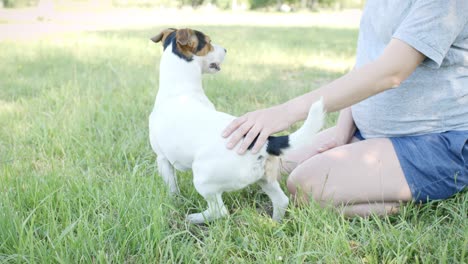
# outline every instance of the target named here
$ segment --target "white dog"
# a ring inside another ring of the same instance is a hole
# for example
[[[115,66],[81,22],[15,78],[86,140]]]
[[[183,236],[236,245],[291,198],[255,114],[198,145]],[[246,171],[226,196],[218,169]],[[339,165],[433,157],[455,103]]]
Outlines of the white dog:
[[[222,200],[222,193],[241,189],[257,182],[273,202],[273,219],[279,221],[284,216],[289,200],[282,190],[277,180],[279,176],[279,155],[287,151],[309,143],[322,126],[324,117],[322,101],[317,102],[311,107],[308,118],[300,129],[289,136],[269,137],[268,142],[257,154],[248,153],[241,155],[225,147],[227,140],[221,136],[223,130],[235,117],[222,112],[218,112],[205,94],[202,87],[202,73],[218,73],[227,51],[220,46],[211,43],[210,38],[201,32],[189,29],[167,29],[151,39],[155,42],[162,42],[164,49],[160,64],[160,77],[159,88],[154,108],[149,118],[149,128],[151,145],[156,154],[159,172],[173,193],[179,193],[174,168],[183,171],[192,169],[195,189],[207,200],[208,208],[204,212],[187,215],[187,220],[195,224],[213,220],[229,214]]]

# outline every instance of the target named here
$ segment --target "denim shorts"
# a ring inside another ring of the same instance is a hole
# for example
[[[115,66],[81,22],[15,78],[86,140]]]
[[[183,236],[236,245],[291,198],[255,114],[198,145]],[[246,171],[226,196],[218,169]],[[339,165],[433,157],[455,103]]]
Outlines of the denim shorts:
[[[413,200],[416,202],[425,202],[446,199],[467,188],[468,184],[468,131],[451,131],[447,132],[416,136],[390,137],[392,143],[407,181],[412,193]],[[354,136],[361,140],[365,140],[358,130]]]

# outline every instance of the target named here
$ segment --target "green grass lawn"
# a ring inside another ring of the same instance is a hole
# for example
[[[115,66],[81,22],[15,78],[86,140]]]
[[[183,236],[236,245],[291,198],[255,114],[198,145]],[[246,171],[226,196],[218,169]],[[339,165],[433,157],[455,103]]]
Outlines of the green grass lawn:
[[[290,207],[283,222],[279,224],[272,221],[268,215],[271,210],[270,200],[255,186],[223,196],[232,216],[203,226],[190,225],[184,222],[186,213],[201,211],[207,204],[193,189],[191,173],[178,173],[182,197],[171,197],[156,172],[155,157],[149,145],[147,120],[157,92],[158,76],[157,72],[162,48],[148,40],[158,31],[152,30],[71,34],[38,40],[0,42],[0,263],[288,263],[466,263],[468,244],[468,196],[466,192],[446,201],[419,206],[411,204],[403,207],[399,215],[386,218],[345,218],[331,210],[322,209],[314,204],[305,208]],[[206,92],[218,109],[235,115],[279,103],[315,88],[348,71],[353,65],[357,30],[319,27],[281,27],[205,26],[198,28],[229,50],[221,73],[204,77],[204,85]],[[336,114],[330,114],[326,126],[334,125]]]

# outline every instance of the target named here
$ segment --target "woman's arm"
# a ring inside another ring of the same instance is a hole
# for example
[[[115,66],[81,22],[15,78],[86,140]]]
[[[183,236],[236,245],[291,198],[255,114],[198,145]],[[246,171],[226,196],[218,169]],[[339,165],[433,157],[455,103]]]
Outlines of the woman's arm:
[[[424,59],[424,55],[404,42],[397,39],[392,39],[378,59],[359,68],[353,70],[347,74],[318,89],[293,99],[283,104],[249,113],[236,119],[225,129],[223,136],[227,137],[232,134],[227,147],[232,148],[245,136],[244,140],[238,150],[239,155],[243,153],[258,135],[257,141],[252,150],[255,153],[264,145],[269,135],[286,129],[292,124],[306,118],[310,107],[313,103],[323,96],[325,112],[333,112],[343,109],[374,95],[389,89],[398,87],[400,83],[410,76],[413,72]]]

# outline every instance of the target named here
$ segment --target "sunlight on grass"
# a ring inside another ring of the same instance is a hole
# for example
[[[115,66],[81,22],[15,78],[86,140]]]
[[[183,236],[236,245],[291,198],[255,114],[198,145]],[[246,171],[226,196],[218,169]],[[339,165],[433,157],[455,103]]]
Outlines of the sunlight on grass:
[[[17,112],[21,112],[22,108],[16,103],[3,101],[4,100],[0,100],[0,115],[4,114]]]

